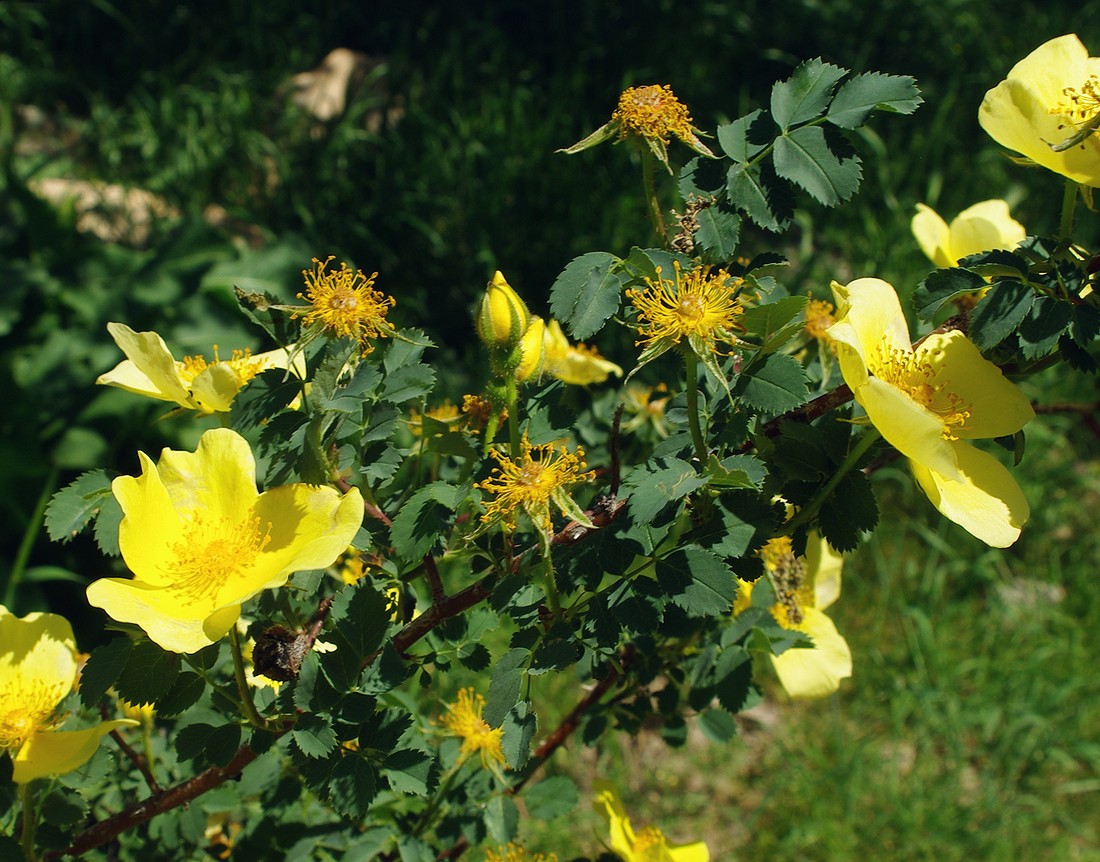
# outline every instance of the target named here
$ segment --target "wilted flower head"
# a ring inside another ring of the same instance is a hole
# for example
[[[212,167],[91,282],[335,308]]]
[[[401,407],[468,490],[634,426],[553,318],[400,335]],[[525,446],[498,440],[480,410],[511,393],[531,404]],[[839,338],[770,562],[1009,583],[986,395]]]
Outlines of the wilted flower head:
[[[180,361],[175,360],[162,338],[155,332],[136,332],[124,324],[112,322],[107,324],[108,331],[127,359],[97,378],[96,384],[112,386],[155,399],[177,403],[180,407],[206,413],[227,412],[239,391],[258,374],[270,368],[286,369],[290,363],[291,350],[283,348],[253,356],[249,350],[234,350],[229,359],[221,359],[216,345],[213,350],[214,356],[209,362],[202,356],[186,356]],[[304,361],[293,363],[299,376],[305,375]]]
[[[506,763],[501,744],[503,729],[490,727],[483,717],[485,698],[469,686],[459,691],[456,703],[446,705],[447,712],[440,721],[450,733],[461,740],[460,757],[464,759],[473,754],[478,754],[485,769],[497,769]]]
[[[1035,415],[1028,400],[959,330],[931,334],[913,348],[904,314],[893,286],[879,279],[863,278],[846,285],[832,284],[838,307],[838,322],[827,331],[837,346],[838,358],[845,381],[883,438],[908,458],[915,477],[937,510],[988,544],[1002,548],[1014,543],[1029,515],[1027,503],[1010,472],[996,458],[962,441],[1014,435]]]
[[[1011,217],[1007,201],[992,199],[972,205],[955,217],[949,225],[934,210],[922,203],[917,203],[917,213],[911,221],[911,229],[922,250],[935,266],[942,268],[953,267],[964,257],[993,249],[1012,250],[1027,237],[1026,228]]]
[[[78,677],[78,664],[72,628],[65,618],[51,613],[33,613],[18,618],[0,604],[0,754],[9,753],[13,763],[13,781],[25,783],[41,777],[63,774],[78,768],[91,758],[104,735],[119,727],[138,725],[137,720],[125,719],[103,722],[87,729],[72,731],[57,731],[63,717],[57,714],[58,706],[73,689]]]
[[[1004,81],[986,93],[979,110],[979,123],[995,141],[1034,162],[1083,185],[1100,187],[1100,138],[1094,133],[1100,123],[1100,58],[1092,57],[1075,34],[1067,34],[1044,43],[1012,68]]]
[[[659,828],[651,825],[635,832],[615,787],[607,781],[598,780],[592,785],[596,795],[592,806],[608,820],[610,849],[626,862],[709,862],[709,849],[704,842],[672,846]]]
[[[558,151],[570,154],[580,152],[613,137],[619,140],[633,138],[643,141],[658,160],[672,172],[668,159],[667,146],[673,136],[679,139],[697,153],[715,159],[714,153],[697,137],[702,132],[692,125],[689,110],[674,94],[669,85],[648,85],[629,88],[623,92],[609,122],[576,144]]]
[[[119,530],[119,548],[135,578],[102,578],[87,587],[88,601],[117,620],[138,625],[165,650],[190,654],[221,639],[238,620],[242,603],[266,589],[282,586],[294,571],[327,568],[350,543],[363,519],[363,501],[357,488],[341,495],[331,487],[296,484],[256,492],[254,459],[248,441],[230,429],[213,429],[203,434],[195,453],[164,449],[157,465],[141,452],[142,476],[118,476],[111,486],[124,514]]]
[[[533,853],[514,843],[510,843],[498,851],[487,849],[484,862],[558,862],[558,857],[552,853],[548,855],[540,853]]]
[[[290,317],[302,317],[307,327],[326,332],[332,336],[349,338],[358,342],[361,355],[366,355],[375,350],[371,340],[392,335],[395,328],[385,318],[387,311],[395,305],[395,299],[372,288],[378,272],[368,278],[360,269],[352,270],[342,261],[338,270],[329,271],[328,267],[335,256],[330,256],[323,262],[313,257],[314,270],[302,270],[307,290],[297,296],[309,303],[309,307],[295,310]]]

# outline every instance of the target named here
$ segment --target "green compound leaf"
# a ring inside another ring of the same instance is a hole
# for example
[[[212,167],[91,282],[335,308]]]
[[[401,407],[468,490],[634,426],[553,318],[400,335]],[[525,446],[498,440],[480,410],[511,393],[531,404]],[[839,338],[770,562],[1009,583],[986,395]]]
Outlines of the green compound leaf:
[[[1061,336],[1070,325],[1073,316],[1071,306],[1067,303],[1047,296],[1037,296],[1026,316],[1019,326],[1018,335],[1021,352],[1026,359],[1033,360],[1044,357],[1053,351],[1057,345]]]
[[[775,132],[775,127],[769,115],[758,109],[728,124],[717,127],[717,138],[722,151],[736,162],[746,163],[752,160],[770,144]]]
[[[434,760],[426,753],[416,749],[397,749],[387,756],[381,773],[389,783],[391,789],[397,792],[422,796],[426,796],[430,790],[429,781]]]
[[[362,671],[366,658],[381,646],[389,624],[389,603],[385,594],[375,589],[369,581],[365,579],[353,587],[346,587],[335,595],[329,617],[336,625],[325,638],[337,648],[321,655],[320,662],[329,681],[339,690],[348,690],[354,687]]]
[[[537,729],[537,718],[527,703],[521,701],[509,712],[502,725],[501,747],[507,763],[514,770],[520,770],[525,766],[529,758],[531,741]]]
[[[708,486],[727,489],[749,489],[758,490],[768,472],[763,462],[751,455],[740,454],[727,457],[719,462],[715,455],[711,455],[704,472]]]
[[[336,760],[328,776],[325,791],[326,798],[339,814],[358,821],[364,817],[377,794],[377,774],[373,766],[362,757],[353,752]]]
[[[789,224],[793,215],[793,199],[788,185],[777,178],[769,160],[759,164],[735,164],[730,167],[727,177],[726,193],[729,206],[742,210],[756,225],[773,232],[782,232]]]
[[[776,139],[773,157],[776,174],[798,185],[825,206],[835,206],[851,197],[859,187],[862,177],[861,163],[858,157],[854,155],[841,159],[830,149],[823,129],[817,126],[797,128],[789,133]]]
[[[94,470],[83,474],[54,495],[46,511],[45,524],[50,540],[66,542],[80,533],[91,519],[97,516],[106,502],[114,499],[111,490],[111,481],[104,470]]]
[[[872,531],[878,522],[878,510],[870,480],[865,474],[858,470],[847,473],[820,509],[818,522],[822,534],[833,548],[840,552],[850,551],[857,547],[862,533]]]
[[[320,758],[326,756],[335,748],[337,740],[336,735],[326,717],[313,713],[305,713],[299,717],[290,735],[295,745],[302,754],[311,758]]]
[[[914,78],[906,76],[896,76],[873,72],[856,76],[841,86],[832,102],[826,115],[827,120],[840,128],[853,129],[863,125],[871,113],[876,110],[910,115],[923,101]]]
[[[632,471],[625,483],[630,493],[629,507],[632,518],[639,523],[650,523],[670,503],[681,499],[706,484],[706,478],[699,475],[691,464],[674,458],[652,461]]]
[[[485,721],[492,727],[500,726],[509,712],[519,700],[526,671],[525,666],[531,655],[529,649],[515,648],[510,650],[497,661],[493,668],[488,698],[483,715]]]
[[[567,265],[557,278],[551,288],[550,299],[550,312],[576,339],[583,340],[595,334],[618,309],[624,278],[617,270],[619,258],[607,252],[590,252],[576,258]]]
[[[155,703],[171,689],[179,672],[181,658],[178,654],[166,651],[151,641],[141,641],[133,644],[128,654],[126,664],[115,684],[116,689],[121,697],[135,705]]]
[[[704,261],[710,263],[722,263],[733,259],[735,254],[739,238],[741,219],[735,214],[721,210],[716,206],[710,206],[700,211],[697,216],[699,226],[694,235],[696,246],[703,254]]]
[[[729,614],[736,591],[736,581],[730,569],[718,555],[697,547],[688,547],[656,561],[656,578],[673,603],[691,615],[700,617]]]
[[[734,388],[734,395],[746,404],[763,413],[778,415],[799,407],[808,400],[809,393],[803,368],[797,360],[788,354],[773,353],[739,377]]]
[[[398,555],[408,560],[418,560],[442,542],[449,527],[452,514],[467,494],[466,488],[442,482],[434,482],[418,490],[402,507],[393,520],[391,531],[391,540]]]
[[[523,796],[529,814],[536,819],[551,820],[566,814],[575,808],[580,798],[579,790],[573,780],[565,776],[552,776],[541,781],[526,791]]]
[[[771,112],[775,121],[785,133],[791,127],[819,117],[826,109],[837,83],[848,74],[848,70],[826,63],[819,58],[802,63],[788,80],[775,83],[771,93]]]
[[[981,276],[967,270],[956,268],[942,268],[930,273],[916,288],[912,297],[912,304],[919,318],[930,322],[937,314],[944,304],[966,294],[977,292],[990,286]]]
[[[1035,298],[1035,294],[1031,286],[1019,281],[1002,280],[993,284],[974,309],[968,333],[969,337],[982,352],[987,351],[1001,342],[1017,329],[1028,313]]]
[[[514,839],[518,830],[519,814],[517,806],[510,796],[498,795],[491,799],[485,809],[484,822],[489,834],[494,841],[502,845],[506,845]]]
[[[116,637],[107,643],[93,650],[81,671],[79,692],[81,701],[85,707],[94,707],[118,679],[126,665],[133,643],[128,637]]]
[[[397,404],[425,396],[432,391],[436,379],[434,370],[429,366],[421,364],[400,366],[387,374],[379,400]]]
[[[807,296],[790,296],[782,299],[746,309],[740,321],[747,334],[754,336],[760,345],[759,350],[764,353],[770,353],[783,346],[794,333],[803,329],[801,320],[794,322],[809,301]]]

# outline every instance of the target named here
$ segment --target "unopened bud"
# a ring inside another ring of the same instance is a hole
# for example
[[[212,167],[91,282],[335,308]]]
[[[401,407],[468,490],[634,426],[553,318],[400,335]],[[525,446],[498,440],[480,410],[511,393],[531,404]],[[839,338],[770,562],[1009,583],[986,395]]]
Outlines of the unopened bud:
[[[520,353],[520,360],[515,372],[516,380],[520,382],[524,382],[536,375],[541,371],[543,365],[545,352],[545,337],[546,327],[542,318],[537,316],[531,316],[529,324],[520,341],[519,347]]]
[[[508,284],[501,272],[497,271],[488,285],[476,318],[476,327],[479,338],[488,346],[515,346],[527,330],[531,316],[524,302]]]

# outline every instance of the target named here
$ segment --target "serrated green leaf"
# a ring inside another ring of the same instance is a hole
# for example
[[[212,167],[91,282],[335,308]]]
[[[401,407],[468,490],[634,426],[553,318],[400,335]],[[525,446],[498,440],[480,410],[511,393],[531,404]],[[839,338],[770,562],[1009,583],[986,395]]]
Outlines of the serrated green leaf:
[[[862,126],[873,111],[878,110],[910,115],[923,101],[914,78],[906,76],[895,76],[877,72],[860,74],[844,83],[837,92],[826,115],[827,120],[841,128],[854,129]]]
[[[1072,310],[1073,319],[1070,328],[1070,335],[1079,346],[1086,349],[1100,334],[1100,311],[1090,305],[1073,305]]]
[[[730,167],[727,177],[726,194],[729,205],[744,212],[756,225],[773,232],[781,232],[789,225],[792,213],[789,187],[775,176],[774,169],[770,169],[770,161],[763,164],[745,165],[735,164]]]
[[[733,259],[736,253],[740,229],[740,218],[732,213],[724,211],[715,206],[710,206],[700,211],[697,215],[699,226],[694,235],[697,248],[703,252],[703,259],[710,263],[722,263]]]
[[[408,560],[418,560],[431,551],[440,547],[449,527],[453,512],[465,497],[467,492],[466,488],[442,482],[434,482],[418,490],[401,508],[393,520],[391,528],[391,540],[398,555]]]
[[[520,770],[526,765],[529,758],[531,741],[537,729],[537,718],[526,703],[520,702],[509,712],[502,725],[501,749],[509,766],[514,770]]]
[[[429,782],[433,761],[427,753],[414,749],[399,749],[387,755],[382,772],[395,792],[426,796],[429,792]]]
[[[862,177],[861,163],[857,155],[841,159],[830,149],[823,129],[817,125],[798,128],[776,139],[773,160],[777,175],[792,182],[801,187],[822,204],[832,207],[850,198],[859,187]]]
[[[1035,298],[1034,290],[1028,285],[1017,281],[1001,280],[990,286],[989,290],[978,303],[972,314],[968,335],[977,347],[983,352],[999,344],[1013,332],[1025,318]]]
[[[767,474],[767,470],[763,462],[753,456],[745,454],[730,456],[720,461],[712,454],[704,472],[709,486],[713,487],[733,489],[759,489],[760,485]]]
[[[576,339],[585,340],[600,330],[606,321],[618,310],[624,279],[617,267],[620,259],[606,252],[590,252],[572,260],[558,276],[551,288],[550,297],[550,312]]]
[[[214,726],[207,723],[195,723],[178,729],[175,734],[175,745],[178,758],[182,761],[197,759],[201,762],[207,762],[217,765],[225,765],[230,761],[240,746],[240,726],[235,723]]]
[[[523,797],[529,814],[537,820],[551,820],[565,815],[575,808],[580,798],[579,789],[572,779],[563,775],[546,778],[525,791]]]
[[[819,117],[828,105],[836,84],[847,74],[848,70],[826,63],[819,58],[803,62],[788,80],[774,84],[771,93],[771,115],[784,132],[794,126]]]
[[[41,802],[41,816],[45,822],[61,827],[71,826],[84,818],[88,811],[88,803],[77,794],[60,787],[53,787]]]
[[[135,705],[157,702],[174,684],[180,668],[180,658],[178,654],[166,651],[151,641],[140,641],[133,644],[127,655],[126,663],[115,684],[116,689],[121,697]]]
[[[505,845],[512,841],[515,837],[517,832],[519,816],[517,806],[510,796],[498,795],[491,798],[485,809],[484,822],[489,834],[498,844]]]
[[[740,321],[747,334],[753,335],[760,343],[760,351],[766,354],[773,352],[784,344],[793,332],[801,330],[802,325],[800,321],[788,327],[802,311],[808,302],[808,296],[790,296],[758,306],[754,306],[746,309]]]
[[[295,726],[290,733],[291,738],[297,748],[303,755],[314,759],[325,757],[334,749],[337,743],[337,737],[327,718],[316,713],[307,713],[300,716]]]
[[[273,417],[293,401],[302,392],[302,382],[295,377],[287,374],[286,370],[273,368],[262,372],[251,380],[233,400],[231,415],[231,427],[239,431],[246,431]]]
[[[989,285],[980,275],[958,268],[942,268],[932,272],[917,286],[912,297],[912,304],[917,315],[921,320],[932,321],[944,304],[966,294],[974,293],[985,289]]]
[[[636,522],[649,523],[670,503],[681,499],[706,484],[706,478],[699,475],[692,464],[674,458],[670,459],[659,459],[641,466],[630,473],[625,483],[630,498],[628,504],[630,512]]]
[[[107,499],[114,500],[111,490],[111,481],[104,470],[94,470],[83,474],[53,496],[46,510],[45,524],[50,540],[66,542],[80,533],[91,519],[97,515]]]
[[[656,577],[662,588],[675,604],[693,616],[712,616],[728,614],[736,591],[735,578],[726,563],[716,554],[698,547],[686,547],[656,561]]]
[[[320,661],[326,675],[337,690],[346,691],[354,687],[362,671],[366,658],[380,647],[385,637],[389,622],[389,605],[387,597],[368,580],[364,579],[354,586],[344,588],[334,597],[329,617],[335,624],[326,639],[337,648],[321,655]]]
[[[797,360],[786,354],[774,353],[767,355],[762,363],[758,363],[739,377],[734,388],[735,397],[760,412],[777,415],[790,411],[808,401],[809,394],[804,370]]]
[[[325,796],[339,814],[356,821],[360,820],[365,816],[377,794],[377,775],[373,766],[364,758],[352,753],[337,759],[328,776],[325,789]]]
[[[701,731],[712,741],[720,744],[728,742],[736,736],[737,732],[736,723],[731,715],[723,709],[708,709],[701,713],[698,720],[698,725]]]
[[[505,654],[494,664],[487,701],[483,716],[485,721],[492,727],[500,726],[511,709],[519,700],[526,671],[525,666],[530,656],[530,650],[515,648]]]
[[[391,341],[386,349],[382,363],[387,375],[391,374],[401,367],[416,364],[422,357],[426,349],[435,345],[421,329],[413,327],[399,330],[396,337]]]
[[[1029,273],[1029,265],[1027,259],[1011,251],[999,249],[994,249],[966,256],[958,262],[959,267],[967,269],[987,278],[1005,276],[1021,280],[1027,280]]]
[[[119,526],[123,517],[123,512],[116,498],[113,495],[104,499],[100,510],[96,518],[94,528],[94,536],[98,547],[104,555],[116,557],[120,555],[120,551],[118,543]]]
[[[457,652],[458,659],[464,667],[475,672],[485,670],[491,662],[491,655],[489,651],[482,643],[467,643],[460,646]]]
[[[841,552],[851,551],[858,546],[862,533],[872,531],[878,522],[878,508],[869,478],[862,471],[852,471],[844,476],[834,490],[833,494],[826,499],[819,512],[818,523],[822,534],[833,548]]]
[[[1046,296],[1037,296],[1026,316],[1019,326],[1018,335],[1021,352],[1026,359],[1033,360],[1044,357],[1054,350],[1063,334],[1072,321],[1072,309],[1068,303]]]
[[[430,393],[434,387],[436,376],[434,371],[430,366],[421,364],[400,366],[386,375],[384,383],[379,400],[397,404],[424,397]]]
[[[725,167],[720,160],[696,156],[687,163],[681,171],[678,181],[678,188],[682,199],[687,200],[692,197],[705,198],[716,197],[724,187],[725,181],[724,175]]]
[[[776,130],[770,116],[758,109],[730,123],[721,125],[717,129],[717,137],[720,149],[734,161],[744,164],[753,159],[770,144]]]
[[[199,674],[187,671],[178,674],[171,688],[157,701],[156,711],[159,716],[166,718],[181,714],[197,702],[205,690],[205,681]]]

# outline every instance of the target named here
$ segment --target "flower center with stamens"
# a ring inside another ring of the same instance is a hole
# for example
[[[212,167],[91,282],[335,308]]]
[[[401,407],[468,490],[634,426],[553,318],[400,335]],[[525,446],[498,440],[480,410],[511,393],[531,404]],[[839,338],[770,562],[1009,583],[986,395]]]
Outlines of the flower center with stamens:
[[[1065,101],[1060,102],[1050,109],[1050,114],[1066,116],[1073,124],[1083,124],[1096,117],[1100,112],[1100,79],[1095,75],[1091,75],[1080,88],[1067,87],[1062,90]]]
[[[942,354],[939,350],[915,351],[890,346],[885,336],[869,368],[876,377],[905,393],[916,402],[938,416],[943,423],[943,438],[950,441],[959,439],[957,432],[963,429],[971,414],[969,407],[955,394],[947,390],[945,383],[933,383],[937,370],[933,362]]]
[[[672,859],[667,843],[667,839],[659,828],[654,826],[647,826],[637,832],[632,849],[634,858],[646,862],[667,862]]]
[[[203,513],[196,513],[185,528],[184,538],[171,549],[176,557],[171,571],[180,578],[174,585],[184,598],[194,600],[215,595],[232,575],[251,566],[270,540],[271,523],[262,531],[259,518],[250,518],[237,522],[224,518],[216,520],[207,518]]]
[[[47,725],[57,703],[56,692],[39,685],[28,688],[15,684],[11,684],[0,692],[0,751],[9,750],[16,751],[37,731]]]

